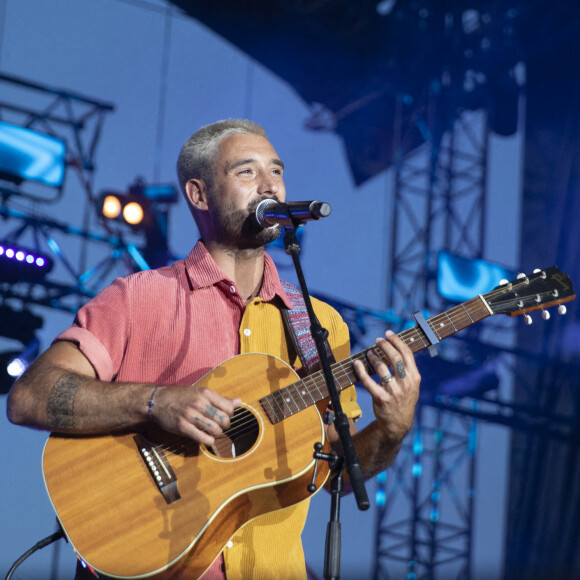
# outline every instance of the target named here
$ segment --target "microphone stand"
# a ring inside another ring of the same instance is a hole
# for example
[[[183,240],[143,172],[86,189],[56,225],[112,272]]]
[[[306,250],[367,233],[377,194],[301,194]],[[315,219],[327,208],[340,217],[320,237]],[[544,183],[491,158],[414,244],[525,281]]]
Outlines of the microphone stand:
[[[331,484],[331,515],[327,530],[325,552],[325,564],[324,568],[325,578],[334,580],[340,578],[340,546],[341,538],[339,517],[340,513],[340,499],[343,488],[343,466],[346,468],[359,510],[363,511],[368,509],[370,505],[359,460],[351,437],[348,418],[343,411],[325,344],[329,332],[322,327],[314,312],[299,259],[300,248],[296,236],[296,230],[303,223],[293,218],[288,211],[288,215],[295,227],[285,227],[284,242],[285,251],[292,257],[298,280],[311,324],[310,329],[316,347],[335,417],[334,424],[342,443],[343,457],[338,456],[335,452],[328,454],[321,453],[322,446],[319,442],[315,444],[315,451],[313,455],[316,460],[315,471],[318,460],[327,460],[333,473]],[[309,491],[315,491],[314,483],[308,486]]]

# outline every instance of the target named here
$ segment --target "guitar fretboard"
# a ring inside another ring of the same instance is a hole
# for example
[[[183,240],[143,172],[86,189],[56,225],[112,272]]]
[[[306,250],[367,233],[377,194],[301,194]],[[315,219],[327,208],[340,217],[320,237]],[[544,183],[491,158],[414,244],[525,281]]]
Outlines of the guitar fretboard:
[[[329,397],[327,386],[322,371],[318,371],[259,400],[270,421],[274,424]],[[476,297],[429,319],[427,323],[438,340],[442,340],[493,314],[482,297]],[[332,365],[331,369],[339,392],[349,387],[357,381],[352,364],[354,360],[360,360],[366,367],[369,373],[375,374],[366,357],[367,352],[372,349],[386,364],[391,365],[380,348],[373,346]],[[431,346],[426,334],[420,326],[416,325],[398,334],[414,354]]]

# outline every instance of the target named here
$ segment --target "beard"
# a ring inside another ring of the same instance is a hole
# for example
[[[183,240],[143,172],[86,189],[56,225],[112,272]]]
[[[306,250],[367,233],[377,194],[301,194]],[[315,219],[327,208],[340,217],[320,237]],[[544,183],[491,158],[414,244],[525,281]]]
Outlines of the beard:
[[[281,226],[276,226],[269,228],[263,228],[257,221],[255,214],[256,208],[263,199],[251,201],[245,209],[240,209],[232,204],[222,207],[214,206],[213,211],[215,224],[220,234],[220,242],[225,245],[242,250],[257,249],[265,246],[278,238],[281,232]],[[275,201],[279,201],[276,197],[272,197]]]

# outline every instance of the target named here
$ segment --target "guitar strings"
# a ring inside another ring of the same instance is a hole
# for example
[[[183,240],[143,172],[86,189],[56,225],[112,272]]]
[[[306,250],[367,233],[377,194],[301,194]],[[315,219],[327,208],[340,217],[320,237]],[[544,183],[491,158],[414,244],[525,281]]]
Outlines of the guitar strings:
[[[316,372],[258,400],[246,405],[259,415],[263,421],[268,421],[269,417],[261,402],[265,398],[269,399],[275,403],[278,409],[271,408],[274,417],[284,419],[299,412],[328,397],[327,385],[321,372]],[[223,448],[221,455],[225,455],[234,437],[239,437],[252,431],[256,420],[249,408],[244,411],[238,419],[233,419],[228,429],[221,435],[216,436],[214,446]],[[365,351],[358,353],[347,359],[334,363],[331,368],[336,380],[340,384],[340,379],[346,379],[346,383],[341,390],[351,385],[355,380],[354,373],[347,370],[346,363],[352,369],[352,360],[361,360],[370,372],[370,364],[366,359],[365,352],[371,349],[366,349]],[[302,409],[293,398],[296,411],[292,411],[286,400],[281,401],[286,404],[287,410],[280,406],[274,395],[290,388],[296,389],[300,395],[304,404]],[[169,453],[175,453],[181,451],[184,444],[197,445],[194,441],[183,437],[181,442],[173,446],[159,443],[155,447]],[[309,395],[313,401],[307,404],[301,392]],[[305,388],[301,391],[298,390],[298,384]]]
[[[266,399],[270,404],[273,416],[279,420],[283,419],[309,407],[329,396],[323,374],[319,371],[247,405],[261,414],[262,400]],[[438,338],[445,338],[482,319],[473,320],[467,309],[467,305],[477,305],[476,309],[482,310],[487,318],[490,314],[488,307],[481,302],[513,291],[529,284],[528,280],[523,278],[521,282],[512,282],[510,286],[498,287],[485,295],[475,297],[468,301],[432,317],[426,321],[436,335],[440,333],[442,328],[446,328],[444,321],[448,321],[453,329],[453,333]],[[381,351],[372,346],[330,366],[335,379],[343,389],[357,381],[352,370],[352,362],[359,359],[371,372],[370,365],[366,358],[366,354],[371,348],[387,364]],[[253,428],[256,421],[251,411],[247,410],[238,414],[238,419],[234,416],[228,429],[215,438],[216,446],[224,440],[229,446],[232,435],[238,436],[246,433]],[[414,342],[416,335],[420,340],[424,348],[430,345],[423,340],[424,332],[417,324],[412,327],[399,333],[399,337],[407,344]],[[291,387],[298,393],[303,405],[302,409],[290,392]],[[454,324],[467,320],[470,324],[457,329]],[[539,296],[551,295],[551,292],[539,292]],[[290,409],[289,401],[294,403],[296,411]],[[284,390],[290,396],[284,399],[281,394]],[[307,403],[303,395],[309,395],[311,402]],[[269,420],[268,412],[264,410],[266,416],[262,419]],[[280,401],[287,406],[286,410],[280,406]],[[515,299],[511,298],[499,304],[506,303]],[[171,448],[165,448],[161,446],[166,451],[173,452]],[[272,401],[278,408],[277,412],[272,405]],[[305,389],[298,389],[299,384]],[[280,394],[276,399],[275,394]]]

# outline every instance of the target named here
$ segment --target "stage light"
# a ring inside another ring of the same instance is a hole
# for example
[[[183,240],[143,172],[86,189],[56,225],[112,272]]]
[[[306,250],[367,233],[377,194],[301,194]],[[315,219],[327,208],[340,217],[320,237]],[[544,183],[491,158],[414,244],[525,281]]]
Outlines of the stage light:
[[[0,395],[7,394],[15,381],[16,377],[10,374],[8,367],[13,360],[21,353],[17,349],[4,352],[0,352]]]
[[[36,250],[30,250],[5,241],[0,241],[0,282],[36,281],[43,279],[51,270],[54,264],[53,260],[48,256]]]
[[[6,394],[16,379],[38,355],[40,346],[36,333],[43,325],[43,319],[28,310],[17,310],[6,304],[1,304],[0,309],[0,336],[11,341],[15,341],[23,345],[18,349],[13,346],[8,350],[0,353],[0,394]]]
[[[178,193],[174,185],[146,185],[140,177],[129,187],[127,192],[106,191],[100,194],[97,201],[97,213],[102,220],[113,220],[132,229],[136,234],[141,234],[144,239],[144,244],[137,253],[138,257],[133,256],[140,268],[145,269],[166,265],[171,256],[168,247],[168,222],[170,205],[178,201]],[[145,260],[141,265],[140,260]]]
[[[130,191],[137,194],[139,193],[146,198],[152,201],[157,202],[169,203],[172,204],[178,202],[178,193],[176,189],[173,185],[164,184],[146,185],[139,183],[132,187]]]
[[[131,201],[124,206],[123,211],[123,216],[126,222],[132,225],[137,225],[143,222],[144,217],[144,213],[143,206],[139,203],[135,201]]]
[[[142,178],[138,178],[129,188],[127,192],[106,191],[100,194],[98,200],[97,211],[99,215],[107,219],[116,220],[136,228],[146,229],[153,227],[161,227],[167,215],[168,206],[178,201],[178,193],[175,187],[169,184],[159,184],[149,185],[145,184]]]
[[[0,353],[0,394],[7,394],[17,378],[19,378],[38,355],[40,347],[40,343],[37,338],[33,338],[23,351],[19,350],[11,350]]]
[[[34,181],[54,187],[62,187],[65,171],[65,162],[66,146],[62,140],[22,127],[0,121],[0,178],[18,184],[25,180]]]
[[[105,218],[114,219],[118,217],[121,213],[122,209],[122,205],[120,200],[117,196],[113,195],[106,195],[103,201],[102,206],[102,214]]]
[[[8,357],[8,362],[6,366],[6,371],[9,376],[15,378],[13,379],[19,378],[38,355],[40,347],[40,343],[38,338],[34,337],[22,352],[15,354],[12,358]]]
[[[438,273],[437,282],[439,294],[444,298],[451,301],[462,302],[489,291],[497,285],[501,279],[513,279],[516,274],[501,266],[482,260],[464,258],[441,250],[438,256]]]
[[[20,377],[26,369],[28,365],[19,357],[15,356],[7,365],[6,370],[9,376],[16,378]]]
[[[376,8],[376,12],[381,16],[387,16],[391,14],[396,4],[397,0],[382,0],[377,3]]]
[[[145,228],[154,222],[153,217],[152,201],[137,193],[132,193],[104,192],[99,196],[97,209],[100,216],[109,220],[114,220],[133,227]]]

